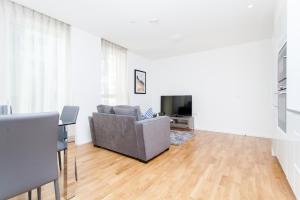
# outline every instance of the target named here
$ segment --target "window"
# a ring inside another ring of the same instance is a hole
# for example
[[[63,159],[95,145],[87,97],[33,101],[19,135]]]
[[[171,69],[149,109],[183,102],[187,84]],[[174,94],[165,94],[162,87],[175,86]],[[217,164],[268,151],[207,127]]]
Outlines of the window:
[[[128,104],[128,81],[127,58],[127,49],[103,39],[102,38],[101,46],[103,59],[102,57],[101,72],[101,93],[102,99],[101,103],[111,105],[124,104]]]
[[[8,0],[4,0],[0,2],[0,9],[3,10],[3,15],[0,20],[0,24],[3,24],[3,29],[4,33],[0,34],[3,45],[0,46],[3,50],[4,63],[0,67],[1,76],[0,85],[0,89],[2,92],[0,101],[12,104],[14,112],[32,112],[51,111],[59,109],[68,102],[67,92],[68,78],[67,68],[68,64],[70,29],[69,25],[49,17]]]

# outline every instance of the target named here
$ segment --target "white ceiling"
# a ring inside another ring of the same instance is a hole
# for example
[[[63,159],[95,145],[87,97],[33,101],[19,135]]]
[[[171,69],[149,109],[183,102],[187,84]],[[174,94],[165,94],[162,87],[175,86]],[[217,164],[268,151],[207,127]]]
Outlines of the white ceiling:
[[[130,50],[150,58],[160,58],[179,55],[237,44],[262,39],[270,38],[272,33],[273,15],[275,4],[275,0],[14,0],[14,1],[61,20],[128,48]],[[152,19],[159,19],[159,23],[148,23]],[[253,4],[253,8],[249,9],[248,4]]]

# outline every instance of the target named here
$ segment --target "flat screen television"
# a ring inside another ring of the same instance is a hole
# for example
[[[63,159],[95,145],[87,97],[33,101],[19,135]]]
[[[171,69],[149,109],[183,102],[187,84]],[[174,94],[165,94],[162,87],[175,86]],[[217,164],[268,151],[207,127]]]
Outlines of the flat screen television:
[[[182,96],[161,96],[161,113],[162,113],[169,116],[177,117],[192,116],[192,96],[190,95],[184,95]]]

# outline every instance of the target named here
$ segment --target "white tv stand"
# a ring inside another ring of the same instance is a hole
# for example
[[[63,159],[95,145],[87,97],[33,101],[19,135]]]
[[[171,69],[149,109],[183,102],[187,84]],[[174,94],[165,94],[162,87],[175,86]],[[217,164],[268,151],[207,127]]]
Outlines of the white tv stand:
[[[171,124],[171,128],[177,128],[190,129],[194,129],[194,117],[190,116],[188,117],[170,117],[171,121],[170,126]]]

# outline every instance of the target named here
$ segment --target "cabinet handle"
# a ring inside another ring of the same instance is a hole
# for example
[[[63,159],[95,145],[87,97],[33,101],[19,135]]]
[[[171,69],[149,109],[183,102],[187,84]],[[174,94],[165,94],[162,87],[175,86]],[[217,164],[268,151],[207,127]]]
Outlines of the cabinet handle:
[[[279,95],[286,94],[288,93],[286,91],[282,91],[278,93]]]

